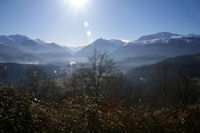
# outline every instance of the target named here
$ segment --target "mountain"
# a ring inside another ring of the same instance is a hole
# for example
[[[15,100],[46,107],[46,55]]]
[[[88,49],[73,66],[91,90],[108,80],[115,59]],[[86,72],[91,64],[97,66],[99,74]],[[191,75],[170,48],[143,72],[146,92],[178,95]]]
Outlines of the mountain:
[[[81,46],[77,47],[68,47],[70,48],[70,52],[73,56],[75,54],[83,48],[85,46]]]
[[[115,51],[113,51],[113,54],[117,54],[116,53],[121,56],[121,55],[129,57],[147,56],[154,55],[160,55],[168,57],[169,56],[174,56],[186,54],[192,54],[200,52],[200,38],[196,37],[179,36],[177,37],[172,37],[168,39],[163,40],[163,37],[162,39],[158,39],[155,41],[154,39],[147,42],[141,41],[131,42],[126,45],[119,48]]]
[[[120,65],[129,66],[139,66],[147,64],[156,63],[154,62],[160,61],[168,57],[172,57],[180,55],[200,53],[200,39],[199,37],[183,36],[175,34],[163,32],[157,34],[144,36],[140,38],[136,41],[128,43],[127,44],[120,47],[111,52],[110,54]],[[147,39],[153,39],[151,40],[145,40]]]
[[[161,76],[159,77],[166,75],[164,76],[171,74],[177,74],[186,75],[192,77],[200,77],[200,54],[196,54],[192,55],[184,55],[175,57],[171,57],[159,62],[155,63],[156,64],[147,65],[135,68],[132,69],[127,72],[127,76],[128,80],[134,84],[134,85],[139,86],[143,84],[144,84],[148,85],[146,87],[151,84],[152,84],[151,80],[157,76]]]
[[[159,33],[150,35],[146,35],[139,38],[137,41],[153,40],[154,39],[168,39],[174,36],[180,36],[180,35],[167,32],[161,32]]]
[[[110,42],[116,45],[121,46],[125,44],[126,42],[122,40],[115,39],[111,39],[110,41],[109,39]]]
[[[1,43],[0,44],[0,62],[2,63],[15,62],[29,64],[34,64],[38,63],[38,61],[39,59],[35,56],[23,50],[22,50],[16,46],[12,46]]]
[[[47,43],[41,40],[37,39],[38,40],[33,40],[25,36],[16,34],[18,35],[2,36],[0,36],[0,41],[2,49],[1,50],[1,55],[0,59],[2,59],[1,62],[6,62],[10,60],[12,62],[20,63],[35,62],[43,64],[48,63],[59,62],[63,62],[67,60],[67,58],[71,56],[70,51],[71,50],[67,47],[61,46],[57,44],[53,43]],[[11,59],[7,58],[10,57]]]
[[[200,39],[200,35],[197,35],[192,33],[187,35],[190,37],[199,37]]]
[[[99,51],[108,53],[108,54],[121,46],[125,44],[126,43],[120,40],[108,40],[101,38],[99,39],[98,39],[91,44],[82,48],[82,49],[75,54],[75,57],[80,58],[78,57],[86,58],[92,55],[95,49],[99,50]]]
[[[1,63],[16,62],[23,64],[25,63],[26,64],[37,64],[39,59],[33,55],[23,51],[7,47],[1,46],[0,47],[0,61]],[[10,54],[11,53],[13,54]]]

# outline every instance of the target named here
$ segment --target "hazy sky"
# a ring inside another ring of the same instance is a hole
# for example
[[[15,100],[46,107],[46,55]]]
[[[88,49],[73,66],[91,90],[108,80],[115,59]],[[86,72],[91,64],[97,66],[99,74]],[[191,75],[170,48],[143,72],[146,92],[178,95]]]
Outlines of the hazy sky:
[[[186,34],[193,33],[200,34],[200,0],[88,0],[86,4],[78,5],[74,5],[66,0],[0,0],[0,35],[19,34],[25,35],[33,39],[39,38],[46,41],[55,42],[59,44],[75,46],[91,43],[91,41],[101,37],[108,39],[114,38],[119,39],[134,40],[143,35],[155,33],[163,31],[167,31],[180,34]]]

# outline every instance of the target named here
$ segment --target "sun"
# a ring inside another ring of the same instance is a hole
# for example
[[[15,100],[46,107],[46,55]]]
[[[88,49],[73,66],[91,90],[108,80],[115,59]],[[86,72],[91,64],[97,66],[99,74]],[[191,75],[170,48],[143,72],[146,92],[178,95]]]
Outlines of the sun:
[[[76,9],[81,9],[86,8],[84,7],[88,4],[89,0],[65,0],[70,6]]]

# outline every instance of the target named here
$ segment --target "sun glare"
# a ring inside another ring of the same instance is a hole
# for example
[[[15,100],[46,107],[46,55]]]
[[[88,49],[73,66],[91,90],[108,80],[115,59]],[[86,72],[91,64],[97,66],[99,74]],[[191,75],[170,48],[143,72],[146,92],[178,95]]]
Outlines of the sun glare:
[[[84,7],[88,4],[89,0],[66,0],[67,3],[71,5],[70,6],[74,8],[79,9],[86,8]]]

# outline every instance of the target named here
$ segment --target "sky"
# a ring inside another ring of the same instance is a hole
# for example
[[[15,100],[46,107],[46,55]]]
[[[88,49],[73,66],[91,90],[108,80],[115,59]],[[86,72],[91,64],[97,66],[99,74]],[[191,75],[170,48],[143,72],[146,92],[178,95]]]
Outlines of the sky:
[[[136,40],[141,36],[166,31],[183,35],[191,33],[200,34],[200,0],[75,0],[78,1],[85,1],[80,4],[80,2],[75,4],[70,0],[0,0],[0,35],[20,34],[25,35],[33,39],[38,38],[45,41],[57,43],[61,45],[66,45],[75,47],[85,45],[90,43],[96,39],[101,37],[107,39],[113,39]]]

